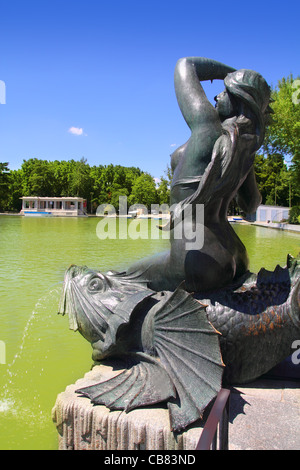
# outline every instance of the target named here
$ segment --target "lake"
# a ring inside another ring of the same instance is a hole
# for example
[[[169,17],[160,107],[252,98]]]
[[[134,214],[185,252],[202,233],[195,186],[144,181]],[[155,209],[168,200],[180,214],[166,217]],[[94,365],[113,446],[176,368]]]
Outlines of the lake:
[[[57,431],[51,419],[51,411],[58,393],[64,391],[67,386],[83,376],[91,368],[91,345],[78,334],[68,329],[68,318],[56,314],[65,271],[70,264],[85,265],[105,272],[111,269],[123,271],[140,258],[168,249],[170,241],[163,239],[150,239],[151,221],[146,220],[122,221],[124,225],[136,224],[140,229],[132,231],[144,238],[130,239],[99,239],[97,235],[98,218],[31,218],[15,216],[0,216],[0,244],[1,252],[0,275],[0,312],[1,318],[0,341],[5,347],[5,361],[0,357],[0,449],[57,449]],[[277,264],[285,266],[287,253],[296,256],[300,251],[300,234],[241,224],[233,224],[234,228],[246,246],[250,257],[250,269],[257,273],[261,267],[273,270]]]

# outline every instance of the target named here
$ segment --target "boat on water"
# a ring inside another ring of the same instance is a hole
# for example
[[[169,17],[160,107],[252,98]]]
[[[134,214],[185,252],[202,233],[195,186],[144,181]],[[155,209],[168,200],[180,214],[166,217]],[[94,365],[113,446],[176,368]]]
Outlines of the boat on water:
[[[140,215],[136,218],[141,219],[152,219],[159,220],[163,219],[168,220],[170,219],[170,214],[142,214],[144,215]]]
[[[241,223],[245,222],[245,220],[240,216],[228,216],[228,221],[234,223],[240,222]]]
[[[51,212],[39,211],[24,211],[24,216],[29,217],[47,217],[52,216],[52,214]]]

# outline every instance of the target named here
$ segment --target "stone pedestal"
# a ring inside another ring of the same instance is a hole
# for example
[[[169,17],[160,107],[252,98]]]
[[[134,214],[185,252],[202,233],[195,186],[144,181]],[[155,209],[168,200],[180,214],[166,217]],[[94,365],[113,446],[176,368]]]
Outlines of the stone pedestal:
[[[168,410],[157,406],[133,410],[128,413],[121,411],[111,411],[104,406],[93,406],[89,399],[78,395],[75,390],[109,378],[115,374],[110,367],[101,365],[95,367],[81,379],[66,388],[65,392],[59,394],[53,409],[53,420],[56,424],[59,436],[59,450],[195,450],[204,425],[202,421],[196,423],[183,433],[175,435],[170,429]]]

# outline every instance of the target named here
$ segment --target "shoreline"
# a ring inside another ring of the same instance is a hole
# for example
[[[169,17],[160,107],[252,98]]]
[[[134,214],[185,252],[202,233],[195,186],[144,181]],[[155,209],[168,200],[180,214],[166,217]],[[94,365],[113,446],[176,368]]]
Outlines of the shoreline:
[[[300,225],[283,223],[276,223],[272,222],[268,223],[260,222],[251,222],[251,226],[252,225],[260,227],[274,229],[291,232],[300,234]]]
[[[228,221],[233,224],[246,224],[265,228],[274,229],[291,232],[300,234],[300,225],[284,223],[277,222],[279,223],[269,222],[271,223],[263,222],[251,222],[244,219],[239,220],[239,216],[234,220],[235,216],[228,216]],[[148,218],[149,219],[154,218],[161,219],[165,219],[169,218],[164,215],[161,217],[157,215],[151,214],[146,217],[137,217],[137,219],[144,219]],[[0,213],[0,216],[16,216],[23,217],[25,216],[19,213],[9,212]],[[99,217],[95,214],[87,214],[87,217]],[[113,217],[120,217],[117,215]],[[130,219],[129,215],[126,217]],[[56,218],[60,216],[54,217]]]
[[[0,211],[0,216],[19,216],[22,214],[11,212],[9,212],[5,213],[7,212],[1,213]]]

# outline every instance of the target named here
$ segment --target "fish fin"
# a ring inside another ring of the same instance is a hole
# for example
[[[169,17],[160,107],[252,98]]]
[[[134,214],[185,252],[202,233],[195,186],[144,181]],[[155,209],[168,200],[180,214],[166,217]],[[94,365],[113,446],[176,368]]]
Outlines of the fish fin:
[[[155,306],[153,333],[153,345],[163,365],[166,369],[174,384],[178,395],[175,399],[169,401],[168,405],[170,413],[171,426],[174,431],[179,432],[193,422],[201,418],[206,407],[218,393],[222,385],[222,378],[224,367],[220,350],[219,339],[219,334],[207,319],[205,306],[196,300],[179,286],[175,292],[169,293],[166,302],[161,306]]]
[[[175,391],[171,380],[164,368],[160,366],[159,362],[155,359],[143,353],[137,353],[124,356],[123,360],[124,367],[119,374],[109,379],[75,391],[90,399],[93,404],[98,405],[104,405],[112,410],[125,410],[126,412],[139,407],[153,405],[157,403],[164,402],[171,398],[175,398]],[[116,365],[120,368],[120,360],[115,362],[110,360],[109,365]]]
[[[147,283],[150,281],[142,277],[144,276],[145,272],[146,271],[137,270],[130,272],[113,272],[107,273],[109,277],[113,279],[117,279],[123,286],[128,286],[139,287],[139,290],[143,285],[146,290],[147,288]]]
[[[106,331],[105,339],[103,348],[103,352],[107,352],[116,344],[117,340],[117,334],[120,326],[129,324],[132,315],[134,311],[141,307],[146,300],[153,296],[155,292],[149,289],[144,289],[133,294],[125,301],[120,303],[115,309],[113,313],[113,320],[110,322]]]
[[[261,268],[257,275],[257,283],[256,281],[257,286],[264,285],[273,284],[277,284],[286,283],[290,285],[290,277],[289,272],[287,268],[283,268],[279,265],[277,265],[274,270],[275,271],[269,271],[264,268]]]

